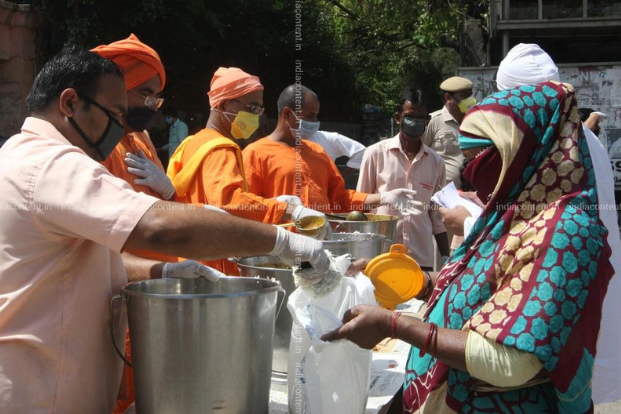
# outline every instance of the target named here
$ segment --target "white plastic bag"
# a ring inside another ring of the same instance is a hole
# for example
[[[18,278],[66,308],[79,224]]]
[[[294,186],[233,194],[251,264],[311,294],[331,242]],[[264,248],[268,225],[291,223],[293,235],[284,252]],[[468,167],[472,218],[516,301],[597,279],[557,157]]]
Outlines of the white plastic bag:
[[[288,369],[289,414],[364,414],[369,386],[372,351],[363,349],[349,341],[343,340],[332,343],[321,341],[321,336],[339,327],[345,312],[355,306],[361,304],[376,305],[373,286],[369,278],[359,273],[354,277],[343,277],[335,288],[322,298],[308,293],[304,289],[298,288],[290,295],[287,306],[294,319],[290,347]]]

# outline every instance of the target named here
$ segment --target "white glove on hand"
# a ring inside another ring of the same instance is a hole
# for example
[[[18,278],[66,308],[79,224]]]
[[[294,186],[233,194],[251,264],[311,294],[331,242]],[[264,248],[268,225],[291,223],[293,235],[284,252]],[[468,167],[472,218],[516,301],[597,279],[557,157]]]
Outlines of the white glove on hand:
[[[177,278],[188,279],[202,277],[207,279],[213,282],[217,282],[222,277],[227,277],[224,274],[210,267],[204,265],[192,260],[186,260],[178,263],[166,263],[163,268],[162,274],[162,278]]]
[[[165,172],[145,156],[143,152],[140,149],[137,156],[130,153],[126,153],[125,163],[128,165],[128,172],[142,178],[140,179],[135,179],[133,183],[140,185],[144,185],[150,188],[159,194],[164,200],[168,200],[175,194],[175,189]]]
[[[317,235],[311,237],[317,240],[324,240],[327,234],[331,236],[331,229],[329,224],[324,214],[315,210],[298,205],[293,212],[291,216],[292,220],[297,223],[297,221],[305,217],[321,217],[324,219],[324,223],[323,227],[319,230]]]
[[[413,198],[416,194],[415,190],[402,188],[380,193],[380,204],[390,206],[404,214],[421,214],[423,209],[423,203],[415,200]]]
[[[222,209],[208,204],[204,204],[203,206],[205,210],[217,212],[229,215],[231,214],[227,212],[228,211]]]
[[[269,254],[278,257],[285,263],[294,266],[299,265],[303,262],[310,262],[312,268],[301,270],[298,274],[305,279],[313,281],[320,281],[326,274],[330,266],[330,262],[328,254],[324,251],[322,243],[311,238],[290,232],[277,226],[277,238],[273,249]]]
[[[296,206],[303,205],[303,204],[300,198],[296,196],[290,195],[282,195],[275,198],[276,201],[284,202],[290,205]]]

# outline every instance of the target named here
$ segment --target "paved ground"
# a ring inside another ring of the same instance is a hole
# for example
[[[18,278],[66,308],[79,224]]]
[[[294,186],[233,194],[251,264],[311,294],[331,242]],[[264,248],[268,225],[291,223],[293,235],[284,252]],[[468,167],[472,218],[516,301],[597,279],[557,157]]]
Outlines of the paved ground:
[[[621,414],[621,400],[612,403],[600,404],[595,406],[595,414]]]

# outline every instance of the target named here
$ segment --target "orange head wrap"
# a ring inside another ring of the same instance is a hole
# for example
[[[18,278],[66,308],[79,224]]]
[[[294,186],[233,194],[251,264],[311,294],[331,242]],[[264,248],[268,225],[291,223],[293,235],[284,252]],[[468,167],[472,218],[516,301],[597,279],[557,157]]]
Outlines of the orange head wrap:
[[[232,67],[228,68],[220,67],[215,73],[212,79],[209,92],[208,93],[211,109],[217,108],[222,101],[236,98],[258,90],[263,90],[264,88],[257,76],[253,76],[238,68]]]
[[[106,45],[101,45],[91,50],[91,51],[111,60],[121,67],[124,71],[126,90],[130,90],[159,74],[161,81],[161,88],[164,88],[166,78],[164,67],[157,52],[142,42],[132,33],[127,39],[122,40]]]

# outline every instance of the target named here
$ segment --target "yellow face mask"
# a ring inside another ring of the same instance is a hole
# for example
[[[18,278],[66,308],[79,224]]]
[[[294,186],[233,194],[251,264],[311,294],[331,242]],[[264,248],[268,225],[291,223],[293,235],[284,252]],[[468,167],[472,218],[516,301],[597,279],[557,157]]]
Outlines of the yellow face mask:
[[[236,115],[233,121],[231,123],[231,135],[236,139],[249,139],[252,135],[259,127],[259,115],[243,111],[239,111]],[[222,112],[223,114],[230,115],[235,115],[231,113],[226,112]]]

